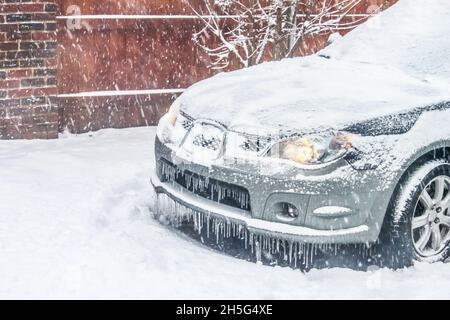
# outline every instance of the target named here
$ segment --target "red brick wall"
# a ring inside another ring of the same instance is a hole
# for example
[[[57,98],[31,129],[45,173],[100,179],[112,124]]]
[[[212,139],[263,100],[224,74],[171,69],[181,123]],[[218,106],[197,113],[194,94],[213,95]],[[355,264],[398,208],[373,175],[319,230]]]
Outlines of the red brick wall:
[[[0,0],[0,139],[7,139],[56,138],[58,133],[58,112],[55,97],[57,93],[56,78],[57,52],[56,29],[56,17],[58,10],[55,0]]]

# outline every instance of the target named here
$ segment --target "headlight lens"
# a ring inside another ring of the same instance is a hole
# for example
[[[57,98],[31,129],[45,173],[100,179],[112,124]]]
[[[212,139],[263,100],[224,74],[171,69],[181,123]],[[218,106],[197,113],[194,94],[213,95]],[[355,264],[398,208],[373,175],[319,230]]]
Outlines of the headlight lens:
[[[174,129],[180,110],[181,103],[179,97],[172,105],[169,110],[160,120],[157,129],[156,133],[160,140],[164,143],[171,143],[175,140],[174,133]]]
[[[311,136],[292,137],[273,146],[269,154],[270,156],[293,161],[302,165],[317,165],[329,163],[342,158],[353,145],[355,135],[342,132],[334,134]]]
[[[180,98],[177,98],[171,106],[169,110],[166,115],[167,121],[173,125],[174,126],[176,122],[178,115],[179,115],[181,103]]]

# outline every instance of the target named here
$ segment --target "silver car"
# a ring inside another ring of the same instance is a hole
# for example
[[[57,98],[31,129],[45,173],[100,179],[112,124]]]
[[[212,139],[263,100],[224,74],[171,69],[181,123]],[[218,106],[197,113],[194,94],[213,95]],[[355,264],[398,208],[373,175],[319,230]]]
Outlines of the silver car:
[[[157,213],[160,219],[179,225],[190,222],[202,236],[219,240],[223,238],[239,239],[255,253],[257,259],[272,259],[277,254],[290,261],[309,261],[320,252],[339,256],[350,247],[354,247],[361,256],[389,267],[402,267],[411,264],[413,260],[438,261],[447,258],[450,236],[450,36],[450,6],[446,0],[431,0],[425,13],[419,0],[403,0],[315,55],[268,63],[235,72],[223,73],[194,85],[178,98],[159,124],[155,146],[156,168],[152,181],[157,197]]]

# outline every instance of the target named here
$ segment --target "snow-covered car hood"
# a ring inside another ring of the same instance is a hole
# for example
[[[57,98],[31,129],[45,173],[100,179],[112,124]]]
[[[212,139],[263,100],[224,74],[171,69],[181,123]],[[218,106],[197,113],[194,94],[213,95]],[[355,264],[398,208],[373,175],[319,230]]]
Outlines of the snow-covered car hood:
[[[450,100],[450,24],[447,19],[450,14],[450,0],[400,0],[400,2],[337,41],[317,55],[268,63],[235,72],[223,73],[194,85],[185,92],[180,99],[182,111],[195,118],[212,119],[232,128],[249,128],[309,130],[338,129],[343,126],[386,115]]]

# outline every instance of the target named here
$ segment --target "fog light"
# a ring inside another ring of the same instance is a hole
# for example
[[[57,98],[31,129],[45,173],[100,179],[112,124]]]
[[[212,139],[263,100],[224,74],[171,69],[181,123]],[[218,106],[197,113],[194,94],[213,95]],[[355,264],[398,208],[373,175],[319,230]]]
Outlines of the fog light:
[[[289,203],[283,202],[274,205],[274,207],[277,219],[281,220],[282,221],[292,221],[296,220],[299,216],[299,210],[293,205]]]

